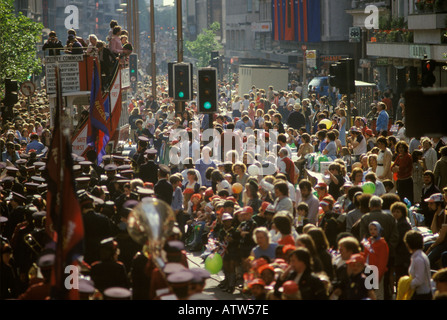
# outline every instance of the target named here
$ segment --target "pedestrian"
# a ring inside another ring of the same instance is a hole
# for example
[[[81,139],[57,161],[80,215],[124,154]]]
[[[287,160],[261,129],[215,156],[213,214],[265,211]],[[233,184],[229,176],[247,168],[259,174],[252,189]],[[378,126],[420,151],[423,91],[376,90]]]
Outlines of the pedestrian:
[[[424,247],[422,234],[418,231],[414,230],[409,230],[404,237],[404,241],[411,255],[411,261],[408,273],[412,278],[410,286],[414,291],[412,298],[412,300],[432,300],[430,263],[428,257],[423,251],[423,247]]]

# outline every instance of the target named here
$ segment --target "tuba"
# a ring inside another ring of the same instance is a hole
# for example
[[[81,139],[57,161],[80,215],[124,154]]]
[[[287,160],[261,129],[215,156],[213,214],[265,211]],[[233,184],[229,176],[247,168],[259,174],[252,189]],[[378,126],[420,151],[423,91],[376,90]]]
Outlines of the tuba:
[[[161,269],[166,265],[166,255],[163,250],[164,245],[168,237],[171,235],[175,225],[176,218],[173,209],[165,202],[159,199],[150,197],[146,197],[141,200],[139,204],[133,208],[128,217],[128,226],[127,226],[129,234],[134,241],[144,246],[146,254],[150,254],[155,264]]]

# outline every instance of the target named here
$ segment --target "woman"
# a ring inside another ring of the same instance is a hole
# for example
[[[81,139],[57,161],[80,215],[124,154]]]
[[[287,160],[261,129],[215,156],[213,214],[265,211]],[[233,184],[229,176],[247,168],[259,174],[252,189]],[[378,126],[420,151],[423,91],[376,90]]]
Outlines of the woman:
[[[322,228],[311,228],[307,233],[314,241],[317,254],[322,264],[323,270],[326,274],[331,280],[334,278],[334,268],[332,262],[332,256],[329,251],[329,243],[325,233]]]
[[[246,183],[249,176],[246,171],[247,169],[246,165],[242,162],[238,162],[233,165],[232,170],[233,174],[235,178],[235,182],[242,184],[244,186]]]
[[[410,263],[410,258],[411,256],[404,242],[404,237],[407,232],[412,229],[411,225],[409,223],[407,218],[408,210],[405,204],[401,202],[396,202],[391,206],[390,210],[397,223],[397,227],[399,238],[395,249],[394,260],[394,264],[395,280],[396,288],[400,278],[403,276],[408,275],[408,270]]]
[[[350,179],[354,186],[360,186],[362,185],[363,177],[363,171],[362,169],[357,167],[352,170],[350,177]]]
[[[295,240],[292,234],[292,223],[290,217],[284,212],[277,212],[273,218],[273,222],[274,226],[272,229],[279,232],[279,238],[277,241],[278,245],[290,245],[294,246],[295,244]]]
[[[414,291],[412,298],[412,300],[432,300],[431,281],[431,276],[430,263],[427,255],[423,252],[424,244],[424,240],[422,234],[416,230],[409,230],[404,237],[404,241],[411,255],[411,260],[408,272],[412,279],[410,286]]]
[[[261,109],[257,109],[256,111],[255,126],[256,129],[262,129],[264,126],[265,119],[264,118],[264,111]]]
[[[330,177],[329,189],[329,193],[334,199],[338,199],[340,197],[341,189],[345,183],[344,179],[342,175],[341,168],[340,164],[336,163],[331,163],[328,169],[325,173],[325,175],[329,175]]]
[[[346,115],[346,110],[343,108],[338,108],[337,110],[337,114],[339,118],[339,122],[338,126],[339,130],[340,133],[339,138],[341,142],[342,146],[346,146],[346,126],[347,122]]]
[[[366,172],[372,172],[377,174],[378,160],[377,161],[378,157],[376,154],[370,154],[367,161],[368,163],[368,171]]]
[[[198,184],[198,178],[195,169],[191,169],[187,171],[187,181],[183,191],[183,198],[184,196],[183,202],[184,208],[188,208],[188,204],[193,194],[197,194],[199,192],[200,184],[199,182]]]
[[[314,272],[318,273],[320,272],[324,272],[323,265],[317,252],[316,246],[314,241],[312,237],[308,234],[306,233],[302,233],[304,234],[299,235],[296,240],[296,248],[306,248],[310,253],[314,263],[314,269],[313,267]]]
[[[412,158],[408,151],[410,150],[407,143],[403,141],[399,141],[396,145],[397,156],[396,159],[391,167],[392,172],[397,173],[396,189],[398,194],[402,201],[406,198],[412,203],[414,198],[413,191],[413,177],[412,179],[413,163]]]
[[[96,45],[97,45],[98,39],[96,35],[94,34],[90,34],[88,39],[89,39],[88,43],[87,52],[86,50],[87,55],[97,57],[98,55],[98,49]]]
[[[379,137],[377,140],[377,146],[379,149],[379,153],[377,159],[377,169],[376,174],[378,179],[383,182],[383,181],[388,179],[392,179],[391,165],[392,161],[392,154],[389,148],[387,148],[387,139],[384,137]]]
[[[429,138],[426,138],[422,139],[421,144],[423,148],[423,158],[425,163],[426,169],[427,170],[433,171],[436,163],[438,159],[437,153],[432,146],[432,142]]]
[[[254,209],[253,210],[253,214],[256,215],[259,213],[260,208],[262,204],[262,199],[261,201],[259,191],[259,187],[258,183],[252,180],[251,182],[245,184],[245,193],[247,200],[247,206],[249,206]]]
[[[334,160],[337,156],[337,146],[335,142],[336,138],[336,136],[334,132],[333,131],[329,131],[327,134],[328,143],[327,144],[324,149],[323,148],[322,154],[327,156],[330,160]]]
[[[298,248],[289,255],[288,260],[289,265],[279,278],[275,286],[275,295],[280,296],[279,288],[281,288],[283,283],[289,280],[291,280],[297,283],[302,300],[327,300],[328,298],[325,286],[322,280],[317,276],[313,274],[313,262],[310,254],[308,250],[304,248]]]
[[[218,194],[218,192],[222,190],[227,190],[231,196],[232,192],[232,188],[229,182],[225,179],[223,174],[220,170],[216,169],[212,172],[211,176],[212,186],[214,193],[214,194]]]
[[[387,266],[389,257],[389,249],[388,245],[385,240],[381,235],[382,230],[382,226],[377,221],[373,221],[369,224],[368,228],[370,236],[369,238],[362,241],[363,246],[367,264],[372,265],[377,267],[378,271],[379,288],[374,291],[378,300],[384,300],[384,273],[388,270]]]
[[[413,171],[412,175],[413,181],[413,189],[414,197],[413,199],[415,203],[420,203],[422,199],[423,177],[423,175],[425,171],[423,160],[423,153],[421,150],[417,149],[415,150],[414,150],[412,154],[412,158],[413,162],[412,161]]]
[[[233,103],[232,104],[232,115],[233,119],[236,118],[240,118],[241,116],[241,109],[243,109],[242,105],[241,104],[241,98],[240,96],[236,96]]]
[[[121,54],[123,51],[122,43],[120,38],[121,34],[121,28],[120,26],[116,26],[113,28],[112,35],[109,46],[110,51],[117,56]]]
[[[257,227],[253,232],[253,239],[257,245],[252,250],[251,255],[255,260],[264,257],[268,257],[272,262],[276,258],[275,253],[276,249],[278,245],[277,243],[272,243],[270,233],[266,227]]]

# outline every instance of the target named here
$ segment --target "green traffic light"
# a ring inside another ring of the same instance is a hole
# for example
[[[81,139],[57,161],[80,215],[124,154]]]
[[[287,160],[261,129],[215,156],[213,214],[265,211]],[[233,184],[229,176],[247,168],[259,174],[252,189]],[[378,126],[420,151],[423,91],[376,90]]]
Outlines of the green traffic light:
[[[204,108],[208,110],[211,109],[212,106],[210,102],[205,102],[204,104]]]
[[[182,98],[184,97],[184,92],[180,91],[178,94],[179,97]]]

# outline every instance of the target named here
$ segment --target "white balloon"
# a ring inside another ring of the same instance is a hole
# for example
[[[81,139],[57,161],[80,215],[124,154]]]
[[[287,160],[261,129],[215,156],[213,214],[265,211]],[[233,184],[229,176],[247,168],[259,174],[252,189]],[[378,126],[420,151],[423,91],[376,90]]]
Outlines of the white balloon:
[[[255,165],[250,165],[248,168],[248,172],[250,176],[255,176],[259,175],[259,167]]]

